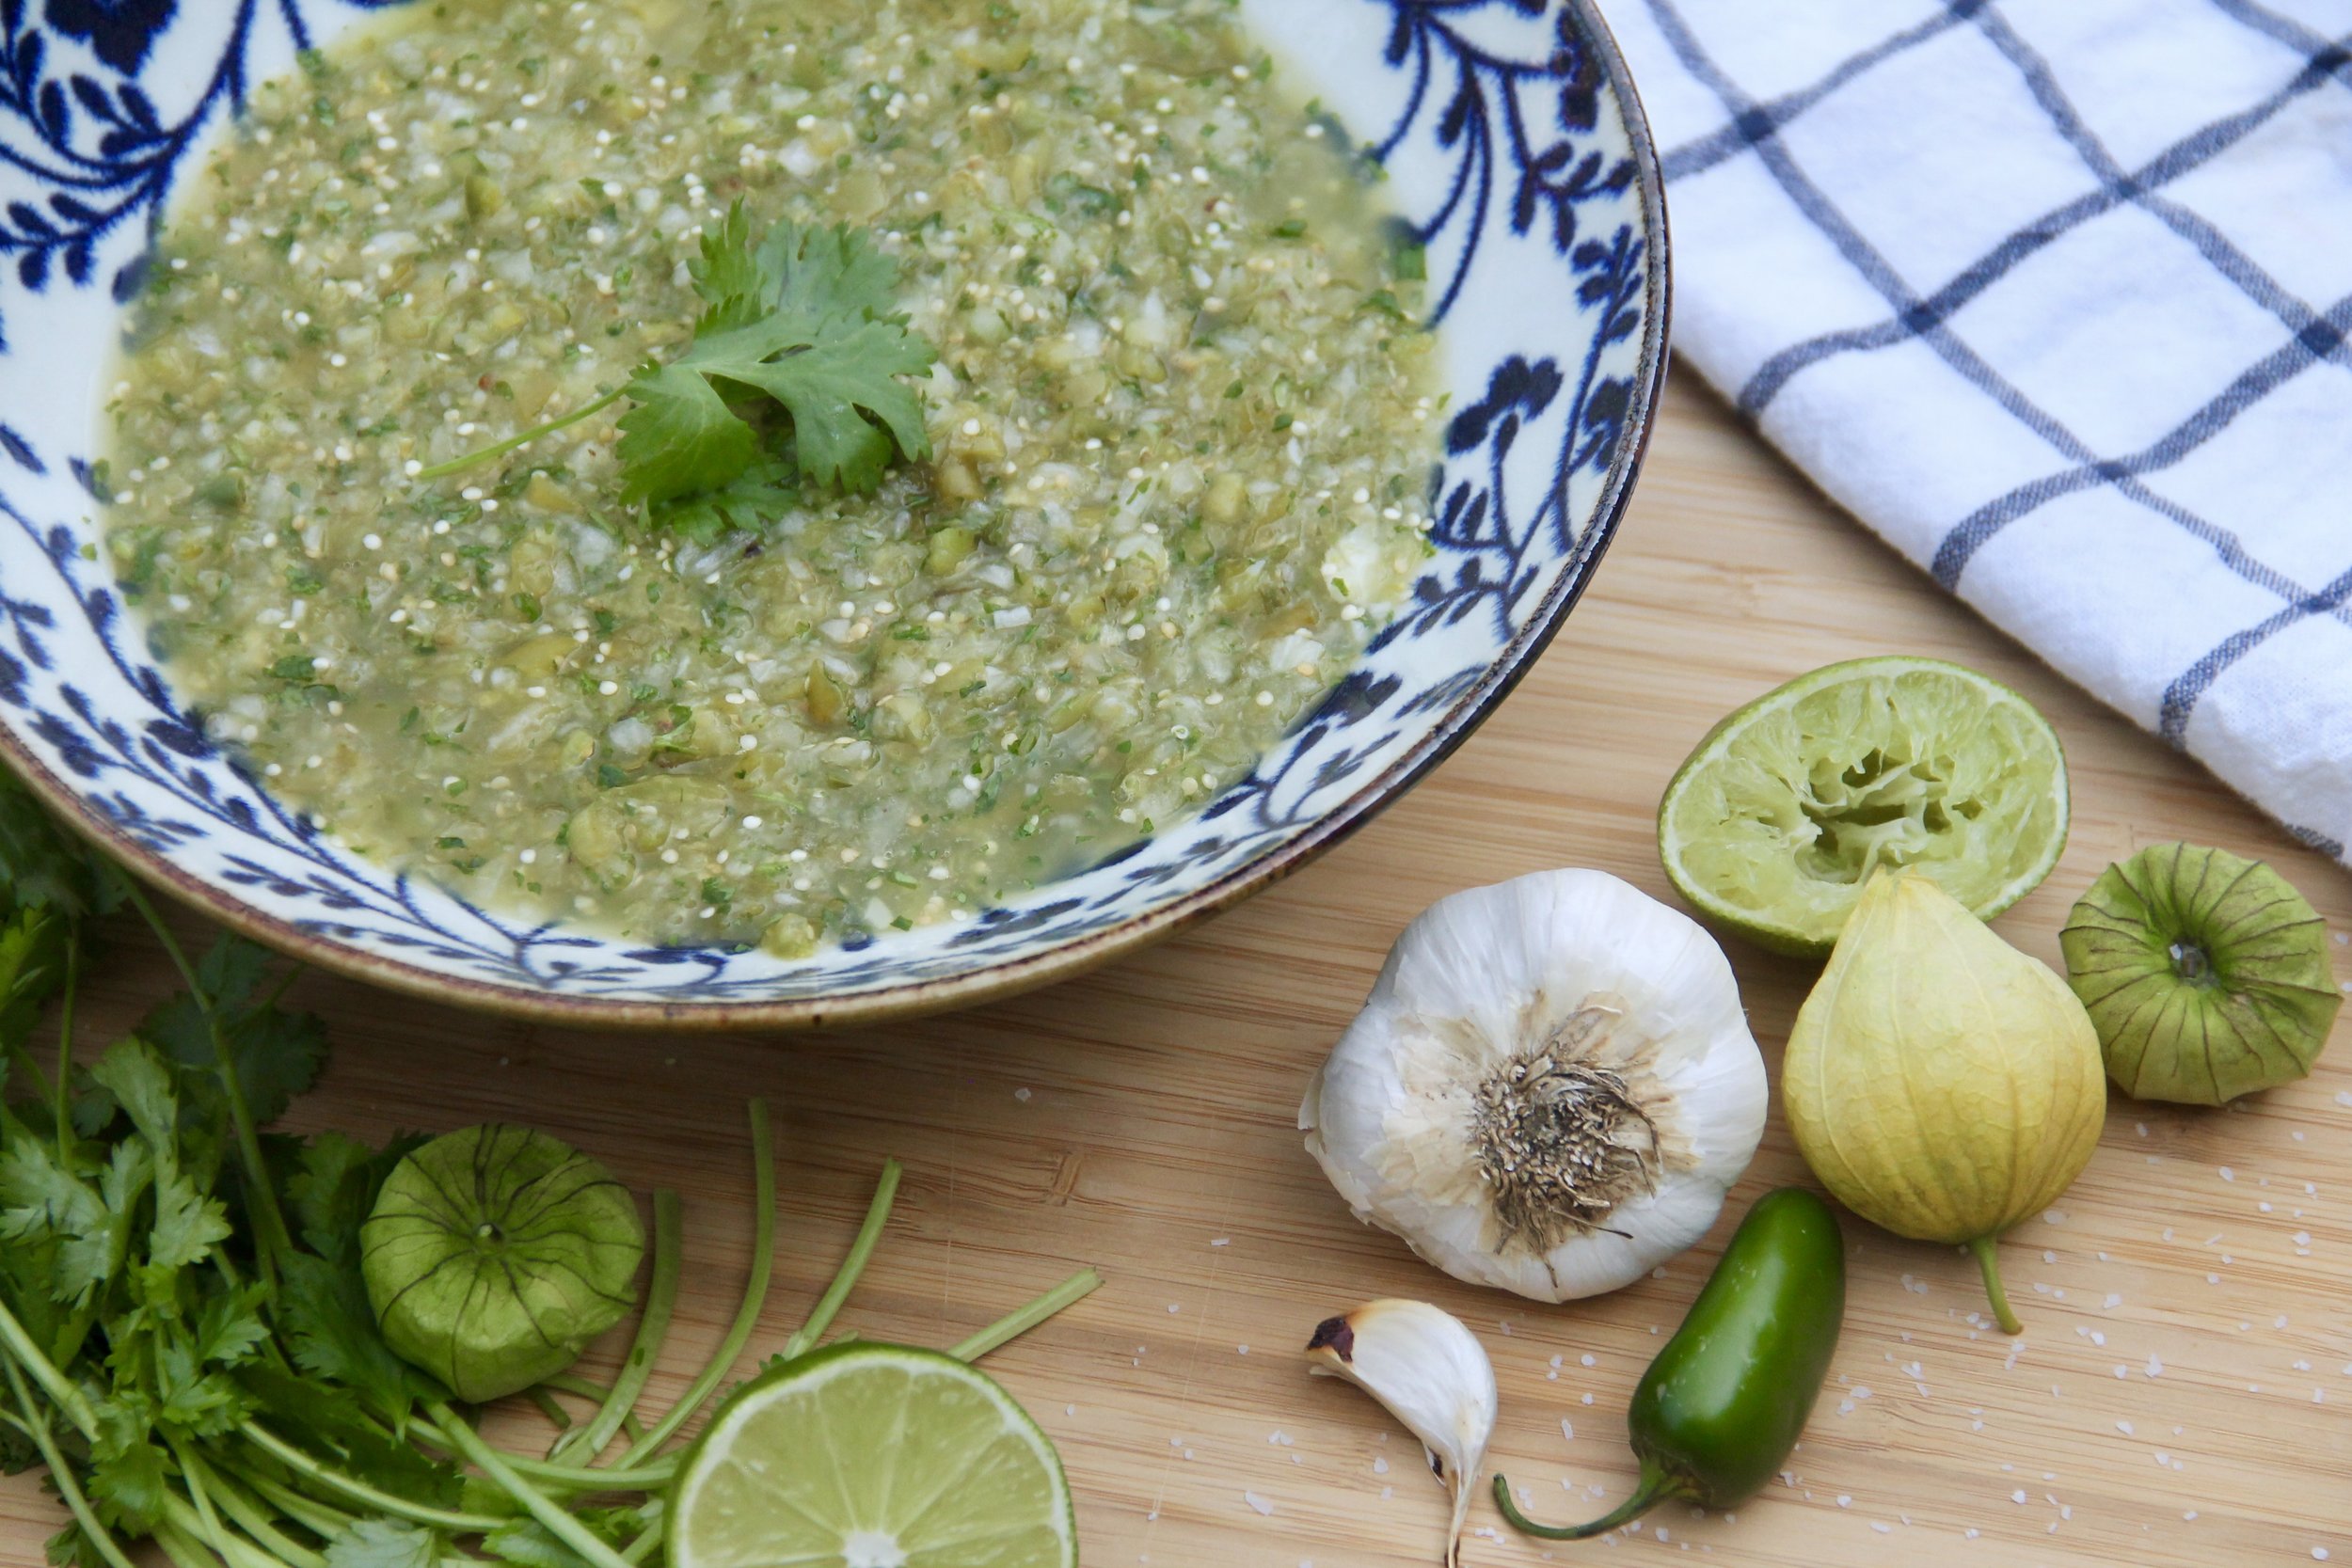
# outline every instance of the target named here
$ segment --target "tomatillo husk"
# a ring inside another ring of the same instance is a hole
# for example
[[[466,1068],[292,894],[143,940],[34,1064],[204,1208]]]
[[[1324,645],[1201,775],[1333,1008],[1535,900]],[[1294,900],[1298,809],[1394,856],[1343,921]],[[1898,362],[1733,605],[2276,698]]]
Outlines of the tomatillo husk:
[[[1799,1149],[1833,1195],[1865,1218],[1907,1238],[1967,1245],[1977,1257],[2001,1329],[2019,1331],[1999,1282],[1993,1242],[2011,1226],[2047,1207],[2088,1164],[2103,1125],[2106,1098],[2097,1037],[2082,1006],[2053,971],[2010,947],[1923,874],[1895,869],[1872,877],[1796,1022],[1784,1057],[1782,1098]]]
[[[2175,843],[2151,847],[2106,869],[2076,905],[2060,938],[2071,984],[2097,1030],[2109,1077],[2134,1098],[2213,1105],[2307,1076],[2324,1045],[2343,1000],[2332,976],[2326,923],[2275,868],[2219,849]]]
[[[645,1241],[633,1196],[602,1164],[546,1133],[490,1123],[437,1137],[405,1157],[386,1180],[361,1232],[362,1274],[386,1342],[399,1356],[437,1378],[461,1399],[477,1403],[528,1387],[573,1364],[590,1340],[620,1321],[635,1302],[634,1280]]]

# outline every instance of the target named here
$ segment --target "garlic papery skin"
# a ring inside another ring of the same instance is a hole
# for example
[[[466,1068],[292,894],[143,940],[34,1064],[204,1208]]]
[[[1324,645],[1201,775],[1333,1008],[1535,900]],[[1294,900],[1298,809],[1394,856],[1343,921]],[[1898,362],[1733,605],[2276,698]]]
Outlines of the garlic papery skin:
[[[1308,1148],[1359,1218],[1399,1234],[1421,1257],[1456,1277],[1557,1303],[1622,1287],[1702,1237],[1758,1145],[1769,1101],[1765,1073],[1726,958],[1702,927],[1613,876],[1595,870],[1558,870],[1453,895],[1422,912],[1397,940],[1364,1007],[1310,1085],[1299,1115]]]
[[[1424,1447],[1432,1471],[1448,1489],[1454,1503],[1445,1563],[1457,1564],[1467,1515],[1497,1415],[1498,1392],[1491,1363],[1474,1336],[1456,1318],[1429,1304],[1409,1300],[1381,1298],[1319,1323],[1307,1349],[1313,1373],[1343,1378],[1364,1389],[1399,1419]]]

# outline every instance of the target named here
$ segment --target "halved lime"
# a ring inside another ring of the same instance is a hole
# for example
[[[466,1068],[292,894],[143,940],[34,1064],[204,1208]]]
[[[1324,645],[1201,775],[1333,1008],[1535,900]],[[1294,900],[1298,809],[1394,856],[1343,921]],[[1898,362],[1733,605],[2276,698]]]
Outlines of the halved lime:
[[[1732,713],[1714,729],[1677,771],[1660,804],[1661,858],[1672,882],[1705,916],[1773,951],[1819,957],[1831,949],[1867,877],[1881,866],[1916,866],[1981,919],[1997,915],[2042,880],[2058,858],[2068,834],[2069,805],[2063,752],[2050,724],[2017,692],[1975,672],[1939,660],[1893,655],[1834,664],[1799,677]]]
[[[812,1353],[755,1378],[725,1402],[683,1464],[674,1482],[669,1548],[671,1568],[1075,1568],[1078,1558],[1068,1482],[1051,1442],[1012,1399],[988,1377],[946,1354],[859,1341]]]

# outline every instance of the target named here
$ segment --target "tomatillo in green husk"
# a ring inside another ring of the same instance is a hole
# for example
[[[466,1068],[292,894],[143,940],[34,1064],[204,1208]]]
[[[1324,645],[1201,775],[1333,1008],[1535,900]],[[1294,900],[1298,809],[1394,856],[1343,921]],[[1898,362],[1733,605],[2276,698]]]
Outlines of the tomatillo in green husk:
[[[1838,1338],[1845,1298],[1844,1257],[1839,1227],[1827,1203],[1807,1189],[1785,1188],[1767,1194],[1751,1208],[1677,1331],[1647,1369],[1634,1393],[1628,1418],[1631,1444],[1641,1463],[1640,1481],[1627,1501],[1597,1521],[1571,1527],[1540,1526],[1519,1513],[1504,1476],[1495,1477],[1496,1502],[1508,1522],[1524,1533],[1549,1540],[1584,1539],[1614,1529],[1670,1498],[1711,1508],[1731,1507],[1756,1492],[1778,1471],[1800,1435],[1820,1391]]]

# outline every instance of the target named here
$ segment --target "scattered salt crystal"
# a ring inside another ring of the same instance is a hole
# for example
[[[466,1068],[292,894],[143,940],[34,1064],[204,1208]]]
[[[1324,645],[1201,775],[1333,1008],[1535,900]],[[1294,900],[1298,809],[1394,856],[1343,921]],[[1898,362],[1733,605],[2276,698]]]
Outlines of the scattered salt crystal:
[[[1597,1364],[1597,1357],[1588,1352],[1580,1356],[1580,1364],[1586,1368],[1594,1368]]]
[[[1275,1504],[1252,1491],[1244,1491],[1244,1500],[1247,1505],[1262,1516],[1271,1516],[1275,1512]]]
[[[2115,1424],[2118,1431],[2123,1434],[2130,1435],[2134,1433],[2133,1424],[2128,1420],[2118,1420]]]
[[[1881,1521],[1870,1521],[1870,1528],[1875,1531],[1883,1534],[1891,1533],[1892,1526]]]
[[[1230,1245],[1230,1238],[1221,1237],[1210,1240],[1209,1245],[1214,1248],[1220,1248]]]
[[[1563,1418],[1560,1422],[1561,1427],[1565,1440],[1573,1441],[1575,1435],[1571,1422],[1567,1418]]]
[[[2229,1165],[2218,1166],[2218,1173],[2221,1179],[2226,1181],[2234,1181],[2234,1172]]]
[[[1390,1466],[1388,1461],[1383,1457],[1376,1456],[1373,1463],[1372,1472],[1376,1475],[1389,1473]]]
[[[1840,1495],[1836,1498],[1836,1506],[1842,1509],[1850,1507],[1851,1502],[1851,1495]]]
[[[2027,1501],[2027,1494],[2021,1488],[2013,1491],[2011,1495],[2012,1503],[2022,1505]]]
[[[2156,1354],[2151,1354],[2147,1360],[2145,1370],[2146,1375],[2152,1378],[2160,1376],[2164,1370],[2162,1362]]]
[[[1024,1086],[1015,1089],[1013,1097],[1019,1101],[1025,1103],[1030,1101],[1032,1097],[1032,1091],[1027,1087]]]

